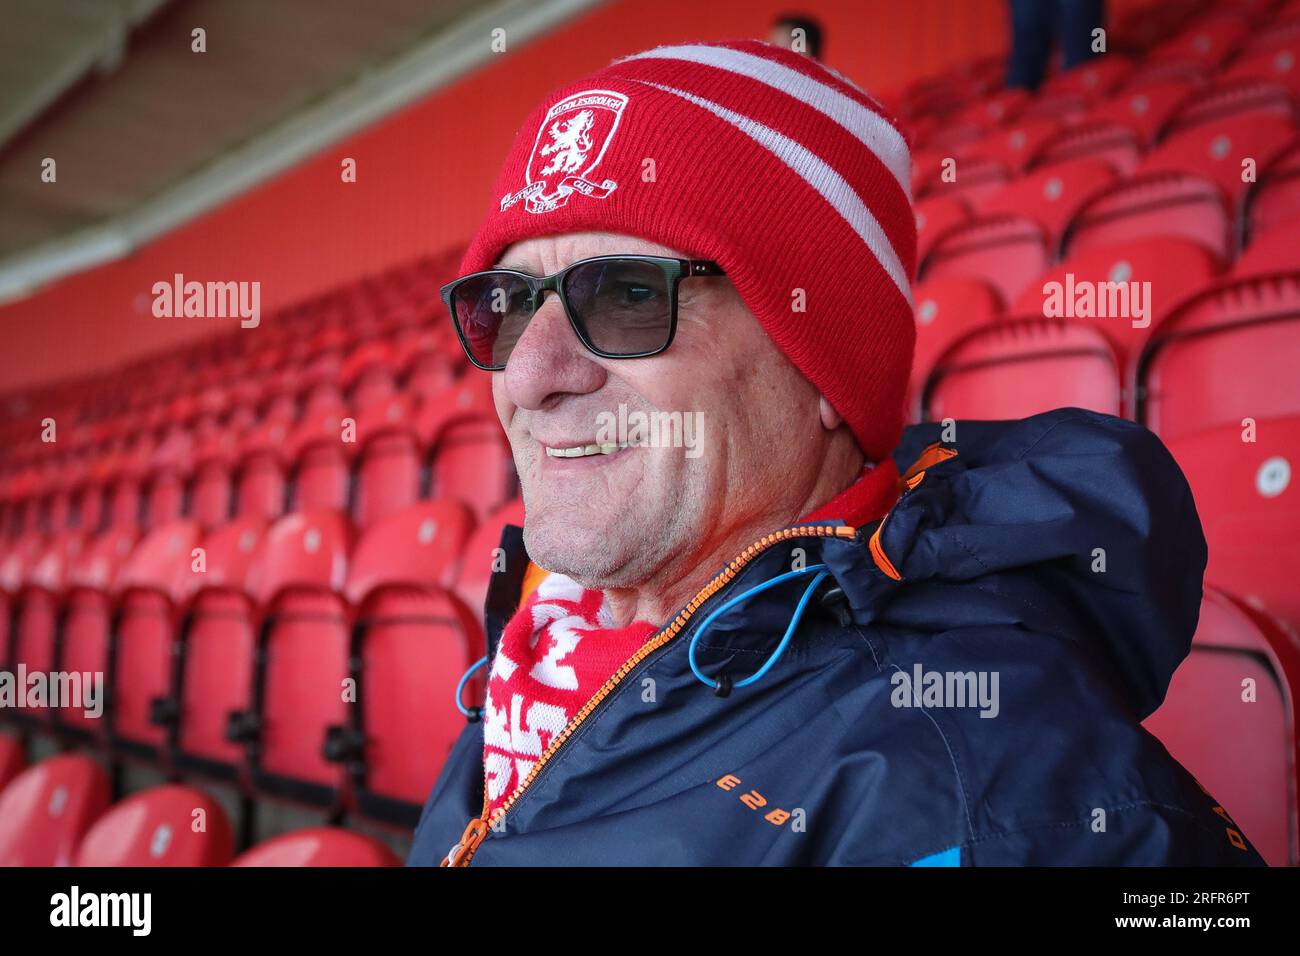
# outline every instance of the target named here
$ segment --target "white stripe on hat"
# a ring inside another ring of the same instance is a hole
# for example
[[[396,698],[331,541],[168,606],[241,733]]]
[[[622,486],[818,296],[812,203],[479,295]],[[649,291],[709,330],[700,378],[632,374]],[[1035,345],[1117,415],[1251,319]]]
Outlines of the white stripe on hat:
[[[641,83],[681,97],[715,114],[767,149],[820,193],[861,238],[877,261],[894,282],[909,304],[913,303],[910,285],[906,273],[891,242],[878,221],[856,192],[840,174],[807,148],[788,137],[750,118],[688,92],[645,80],[636,80]]]
[[[791,95],[835,122],[861,142],[889,169],[910,203],[911,198],[910,152],[904,137],[887,119],[838,90],[806,74],[773,60],[727,47],[698,44],[660,47],[624,58],[615,62],[652,58],[677,59],[713,66],[744,76]]]

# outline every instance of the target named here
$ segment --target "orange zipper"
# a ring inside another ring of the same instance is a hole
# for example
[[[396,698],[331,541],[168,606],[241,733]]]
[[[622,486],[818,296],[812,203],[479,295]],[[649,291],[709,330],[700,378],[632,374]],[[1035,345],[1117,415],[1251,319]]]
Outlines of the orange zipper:
[[[610,677],[569,722],[562,732],[555,737],[525,777],[495,814],[491,814],[485,775],[483,809],[481,815],[469,821],[459,842],[453,846],[439,866],[463,867],[468,865],[489,831],[499,823],[561,746],[593,711],[638,664],[677,635],[703,603],[729,582],[755,557],[778,542],[798,537],[826,537],[853,538],[857,531],[855,527],[822,525],[788,528],[766,535],[746,548],[700,590],[669,624],[646,642]]]

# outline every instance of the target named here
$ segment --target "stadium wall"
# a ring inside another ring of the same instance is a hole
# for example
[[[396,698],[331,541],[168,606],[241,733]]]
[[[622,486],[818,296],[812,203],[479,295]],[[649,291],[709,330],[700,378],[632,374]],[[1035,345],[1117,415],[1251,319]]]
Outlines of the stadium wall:
[[[0,307],[0,392],[100,371],[148,353],[237,327],[238,319],[153,318],[151,286],[178,273],[198,281],[260,281],[262,321],[276,308],[332,286],[465,241],[489,202],[496,163],[540,93],[620,56],[663,43],[764,35],[778,13],[811,9],[826,28],[825,60],[869,89],[887,93],[957,62],[1004,51],[1007,31],[1005,0],[818,0],[804,4],[779,0],[619,0],[596,8],[428,96],[125,257],[53,283],[25,299]],[[357,160],[357,182],[342,183],[339,169],[345,156]],[[1111,2],[1112,17],[1142,2]]]

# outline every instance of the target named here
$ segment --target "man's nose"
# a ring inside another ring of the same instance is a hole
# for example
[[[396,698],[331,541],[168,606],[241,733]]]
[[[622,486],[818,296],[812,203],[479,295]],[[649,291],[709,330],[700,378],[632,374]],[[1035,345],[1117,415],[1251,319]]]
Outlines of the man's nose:
[[[541,306],[531,319],[512,350],[504,373],[507,396],[518,408],[541,409],[551,396],[559,394],[587,394],[600,388],[605,379],[606,372],[583,346],[569,322],[557,293],[544,293]]]

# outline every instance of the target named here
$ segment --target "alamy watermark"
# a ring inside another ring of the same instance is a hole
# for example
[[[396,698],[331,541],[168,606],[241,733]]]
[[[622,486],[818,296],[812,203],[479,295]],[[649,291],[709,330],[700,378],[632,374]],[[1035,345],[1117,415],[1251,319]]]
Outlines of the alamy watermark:
[[[104,704],[104,676],[102,672],[57,671],[53,672],[28,671],[25,664],[19,663],[16,672],[0,671],[0,709],[81,709],[86,718],[97,719],[102,716]]]
[[[900,669],[891,676],[892,691],[890,699],[893,706],[900,708],[979,708],[981,718],[995,718],[1000,711],[999,694],[999,673],[995,671],[926,671],[920,663],[915,663],[911,675]]]
[[[1064,282],[1050,281],[1043,285],[1044,304],[1043,315],[1049,318],[1114,318],[1129,319],[1134,328],[1147,328],[1151,323],[1151,281],[1130,281],[1122,264],[1113,271],[1111,280],[1099,282],[1088,280],[1076,280],[1074,273],[1065,273]]]
[[[239,317],[242,328],[256,328],[260,323],[260,281],[210,281],[206,283],[192,280],[186,281],[182,273],[175,273],[171,282],[161,281],[154,283],[151,290],[154,296],[152,314],[159,318],[187,317],[210,318]]]
[[[648,412],[628,410],[625,404],[620,403],[617,412],[602,412],[597,415],[597,433],[595,442],[603,448],[610,445],[622,448],[634,446],[651,447],[685,448],[685,458],[698,458],[702,453],[704,414],[699,411]]]

